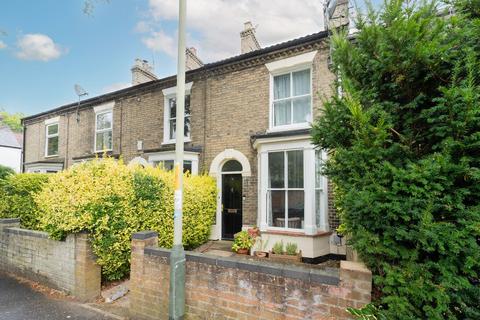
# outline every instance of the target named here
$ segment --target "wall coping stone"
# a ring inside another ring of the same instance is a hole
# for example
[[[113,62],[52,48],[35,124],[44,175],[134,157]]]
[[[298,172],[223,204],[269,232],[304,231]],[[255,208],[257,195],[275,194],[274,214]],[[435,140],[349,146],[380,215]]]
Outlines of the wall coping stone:
[[[3,218],[5,219],[0,219],[0,224],[7,224],[16,223],[20,223],[20,218]]]
[[[48,240],[48,233],[40,231],[37,231],[25,229],[15,227],[12,227],[4,229],[4,232],[12,234],[24,235],[33,237],[42,238],[47,238]]]
[[[185,251],[187,261],[219,266],[221,267],[232,268],[276,276],[281,276],[315,283],[331,285],[338,285],[340,282],[340,270],[335,268],[319,269],[297,265],[289,265],[266,261],[259,261],[242,258],[230,257],[222,257],[196,252]],[[147,255],[163,257],[167,258],[168,263],[171,250],[153,246],[144,248],[144,253]]]
[[[150,238],[157,237],[158,235],[158,233],[154,231],[140,231],[142,232],[137,232],[132,235],[132,239],[141,240],[145,240]]]

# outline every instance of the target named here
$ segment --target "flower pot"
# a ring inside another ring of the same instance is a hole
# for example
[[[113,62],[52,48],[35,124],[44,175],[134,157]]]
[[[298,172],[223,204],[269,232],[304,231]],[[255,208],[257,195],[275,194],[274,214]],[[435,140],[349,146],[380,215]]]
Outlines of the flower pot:
[[[268,252],[260,251],[255,251],[255,256],[261,258],[266,258],[268,256]]]
[[[247,255],[249,250],[250,249],[238,249],[236,253],[239,254]]]

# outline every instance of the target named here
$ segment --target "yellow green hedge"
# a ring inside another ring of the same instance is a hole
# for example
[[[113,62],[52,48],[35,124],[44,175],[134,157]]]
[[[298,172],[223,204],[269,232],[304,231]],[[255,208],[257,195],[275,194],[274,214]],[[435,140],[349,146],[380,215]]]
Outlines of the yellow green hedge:
[[[171,247],[173,240],[173,204],[174,178],[172,173],[156,168],[147,168],[126,166],[122,162],[111,159],[103,159],[80,164],[60,173],[53,175],[43,189],[34,199],[42,212],[40,224],[53,238],[60,239],[72,232],[90,231],[94,253],[98,256],[97,262],[102,266],[103,277],[109,280],[119,279],[128,274],[130,262],[130,243],[132,233],[142,230],[156,230],[159,235],[159,246]],[[193,248],[207,241],[216,210],[216,185],[212,177],[184,175],[184,221],[183,243],[186,248]]]
[[[39,213],[36,205],[33,199],[35,194],[41,190],[43,185],[48,181],[48,174],[32,173],[22,173],[20,174],[10,174],[0,181],[0,218],[20,218],[22,227],[33,230],[39,230]]]

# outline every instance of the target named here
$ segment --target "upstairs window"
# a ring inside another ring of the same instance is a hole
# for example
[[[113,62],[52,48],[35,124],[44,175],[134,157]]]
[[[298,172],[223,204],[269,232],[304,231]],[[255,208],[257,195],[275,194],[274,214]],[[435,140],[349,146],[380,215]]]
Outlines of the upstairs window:
[[[48,157],[53,156],[58,156],[59,146],[59,124],[57,123],[54,123],[46,125],[46,148],[45,146],[46,151],[45,155]]]
[[[175,141],[176,137],[176,97],[169,97],[168,100],[168,136],[170,141]],[[185,95],[185,102],[184,125],[184,138],[190,138],[190,95]]]
[[[113,111],[109,110],[110,111],[105,111],[96,113],[95,132],[95,152],[99,152],[110,151],[113,149],[113,141],[112,137],[113,129]]]
[[[295,71],[273,76],[273,95],[272,128],[291,127],[296,127],[307,124],[311,121],[312,116],[311,105],[311,68]]]

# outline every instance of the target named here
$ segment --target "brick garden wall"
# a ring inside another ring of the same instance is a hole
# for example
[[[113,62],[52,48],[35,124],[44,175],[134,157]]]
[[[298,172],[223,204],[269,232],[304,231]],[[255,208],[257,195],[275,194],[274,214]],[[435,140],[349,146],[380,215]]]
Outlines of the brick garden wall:
[[[227,258],[210,256],[197,253],[187,252],[186,279],[186,319],[349,319],[349,314],[344,310],[349,306],[358,308],[370,302],[372,277],[370,271],[361,264],[342,260],[340,269],[332,269],[324,270],[299,266],[290,266],[237,258]],[[132,242],[131,277],[130,287],[131,295],[130,311],[133,319],[168,319],[169,265],[169,250],[157,248],[157,236],[153,231],[134,234]]]
[[[88,241],[87,234],[80,234],[68,235],[65,241],[57,241],[49,239],[47,233],[19,228],[19,219],[0,219],[0,271],[10,272],[33,280],[75,296],[84,301],[91,300],[100,295],[101,277],[100,267],[96,264]]]

